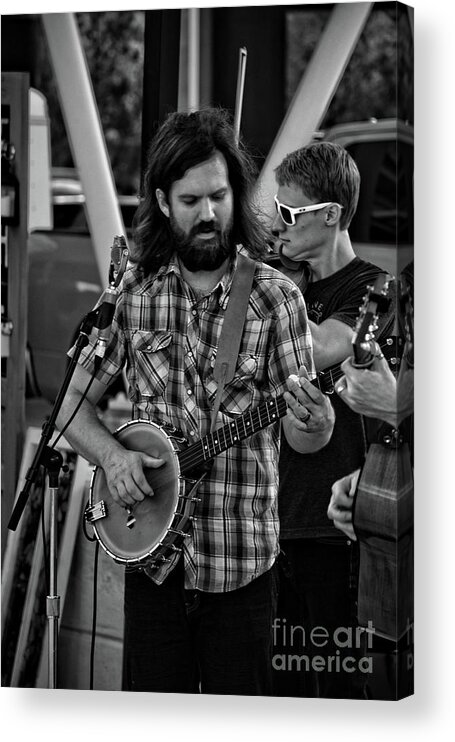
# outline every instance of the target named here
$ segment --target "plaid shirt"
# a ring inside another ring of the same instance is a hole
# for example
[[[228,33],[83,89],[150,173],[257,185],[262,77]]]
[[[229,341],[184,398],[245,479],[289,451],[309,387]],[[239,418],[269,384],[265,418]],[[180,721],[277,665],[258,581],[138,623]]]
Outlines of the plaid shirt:
[[[210,432],[211,412],[217,388],[213,375],[213,367],[236,261],[209,295],[198,299],[189,285],[182,279],[177,260],[172,260],[153,276],[144,278],[142,271],[132,268],[126,270],[107,349],[97,378],[108,385],[125,365],[134,418],[169,424],[180,430],[191,444]],[[201,501],[197,506],[191,534],[184,544],[185,588],[222,592],[240,588],[270,568],[277,556],[279,528],[277,506],[280,423],[276,422],[214,458],[213,467],[197,491]],[[304,301],[296,285],[272,267],[259,263],[256,268],[234,379],[227,384],[222,397],[216,428],[268,398],[283,394],[288,376],[302,365],[314,376],[311,339]],[[93,372],[94,341],[82,353],[80,361],[88,371]],[[160,584],[173,566],[173,562],[153,570],[153,579]]]

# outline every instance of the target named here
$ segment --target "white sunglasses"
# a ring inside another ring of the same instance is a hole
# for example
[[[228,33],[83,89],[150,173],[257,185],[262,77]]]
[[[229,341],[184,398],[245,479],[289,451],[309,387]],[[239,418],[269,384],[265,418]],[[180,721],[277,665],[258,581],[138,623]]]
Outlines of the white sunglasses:
[[[295,208],[282,204],[275,195],[274,199],[277,211],[285,224],[289,226],[295,225],[296,220],[294,215],[318,210],[333,204],[343,208],[340,204],[334,204],[334,202],[328,202],[299,207]]]

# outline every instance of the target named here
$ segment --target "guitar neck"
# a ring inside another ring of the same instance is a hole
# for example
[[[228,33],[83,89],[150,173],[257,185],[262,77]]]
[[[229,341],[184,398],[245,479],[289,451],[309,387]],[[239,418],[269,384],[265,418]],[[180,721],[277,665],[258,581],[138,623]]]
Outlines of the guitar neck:
[[[336,364],[318,372],[316,377],[311,383],[322,392],[326,394],[333,394],[336,382],[344,375],[341,369],[341,364]],[[401,356],[403,352],[403,339],[397,336],[390,336],[383,340],[380,346],[381,350],[392,369],[392,370],[399,365]]]

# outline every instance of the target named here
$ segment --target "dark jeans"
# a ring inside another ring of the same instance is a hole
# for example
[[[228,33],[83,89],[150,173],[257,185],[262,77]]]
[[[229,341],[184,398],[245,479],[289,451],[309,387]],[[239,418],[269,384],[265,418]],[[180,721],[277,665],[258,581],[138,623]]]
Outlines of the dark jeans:
[[[136,691],[246,695],[272,695],[271,655],[272,651],[272,625],[276,610],[277,581],[275,567],[240,589],[225,593],[207,593],[183,590],[183,569],[180,562],[160,587],[141,572],[127,572],[125,576],[125,633],[124,690]]]
[[[365,650],[356,646],[358,639],[355,628],[358,562],[357,544],[348,544],[347,540],[325,539],[297,539],[281,541],[282,553],[279,560],[279,571],[280,583],[277,616],[274,629],[274,683],[275,695],[297,697],[364,698],[365,675],[358,671],[358,661]]]

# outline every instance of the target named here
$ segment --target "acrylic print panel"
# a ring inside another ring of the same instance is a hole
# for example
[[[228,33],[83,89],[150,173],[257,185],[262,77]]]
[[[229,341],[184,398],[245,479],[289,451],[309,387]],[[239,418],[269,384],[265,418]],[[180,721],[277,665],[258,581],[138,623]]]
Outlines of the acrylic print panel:
[[[396,128],[392,135],[386,131],[384,121],[401,117],[395,106],[396,99],[409,105],[409,90],[388,72],[396,67],[393,46],[386,46],[380,35],[391,21],[386,12],[374,7],[363,28],[359,22],[357,44],[336,89],[332,91],[326,78],[311,91],[308,87],[311,70],[317,77],[334,65],[333,46],[325,64],[310,65],[313,54],[322,52],[318,42],[330,19],[330,9],[326,7],[319,12],[316,5],[298,5],[288,9],[279,37],[286,39],[287,49],[283,51],[265,44],[259,32],[261,19],[268,17],[264,8],[240,7],[230,17],[227,10],[216,7],[212,15],[218,34],[216,44],[202,44],[201,92],[215,91],[210,103],[216,100],[234,109],[238,50],[248,33],[248,53],[241,127],[245,139],[252,143],[260,168],[264,185],[274,188],[272,160],[267,158],[270,153],[280,158],[283,153],[303,144],[301,137],[311,138],[315,130],[331,130],[333,137],[337,132],[336,127],[362,121],[365,127],[353,135],[364,141],[356,143],[356,156],[366,164],[364,181],[366,196],[371,197],[364,213],[362,204],[359,213],[362,218],[353,231],[357,235],[355,246],[361,256],[398,274],[393,268],[396,263],[394,224],[409,222],[411,213],[410,199],[406,195],[409,188],[409,156],[402,156],[401,144],[411,147],[408,126]],[[378,643],[365,656],[362,667],[369,668],[371,663],[376,671],[381,693],[394,693],[394,683],[388,687],[390,677],[395,678],[400,660],[387,661],[389,656]],[[359,635],[340,624],[331,658],[331,671],[346,678],[353,664],[344,650],[356,649]],[[115,105],[101,111],[109,136],[109,144],[114,170],[121,172],[124,165],[125,136],[112,135],[119,123],[108,117],[124,109],[115,97]],[[389,139],[390,148],[385,152],[378,146],[381,157],[360,151],[365,140],[376,132]],[[110,98],[101,85],[117,77],[108,71],[100,82],[93,73],[100,109]],[[316,631],[318,623],[307,627],[306,640],[316,650],[325,640],[324,631]],[[387,187],[404,169],[405,175],[400,182],[400,208],[394,212],[394,202],[387,195],[396,189]],[[409,232],[404,229],[400,239],[400,254],[408,261],[412,245]],[[366,56],[373,46],[362,39],[367,27],[381,52],[380,60]],[[301,674],[306,673],[306,664],[314,662],[299,645],[298,658],[294,662]],[[86,676],[78,671],[71,675],[71,688],[86,687]],[[371,85],[370,73],[381,76],[382,66],[388,67],[377,92]],[[95,51],[88,43],[87,53],[96,71],[97,51],[103,56],[102,44]],[[187,104],[192,69],[187,65],[181,79],[186,81],[185,100]],[[87,12],[81,22],[90,38],[92,14]],[[293,639],[303,641],[300,621],[296,621]],[[402,33],[403,55],[409,52],[409,34]],[[347,24],[352,32],[353,23],[338,23],[336,28],[339,40]],[[72,657],[81,654],[78,640],[71,645]],[[290,124],[298,111],[297,139]],[[216,57],[217,66],[206,62],[211,49]],[[264,23],[264,33],[273,35],[274,26]],[[356,69],[362,62],[367,70],[355,78]],[[407,10],[400,11],[400,26],[407,21]],[[188,13],[183,19],[182,28],[190,29]],[[285,625],[276,623],[277,641],[284,638],[278,633]],[[280,140],[278,134],[286,119],[285,136]],[[271,8],[277,20],[281,12],[278,5]],[[321,662],[317,658],[313,672],[321,672]],[[273,200],[269,197],[264,205],[267,210],[273,207]],[[351,10],[353,19],[359,4],[353,3]],[[65,626],[65,641],[71,642],[70,635]],[[126,69],[122,55],[117,55],[120,63]],[[341,107],[348,102],[351,107],[348,112]],[[134,147],[140,149],[139,134]],[[400,147],[395,146],[396,137],[400,138]],[[84,588],[84,595],[89,595],[87,583]],[[299,110],[299,90],[303,105]],[[375,177],[368,181],[368,173],[373,173]],[[380,119],[375,127],[372,117]],[[105,34],[111,40],[118,35]],[[320,91],[327,93],[325,102]],[[334,11],[345,4],[334,5]],[[409,86],[409,65],[406,69]],[[255,20],[250,26],[246,19]],[[371,32],[372,21],[377,24]],[[226,66],[228,56],[232,62]],[[116,675],[115,688],[119,687]],[[344,65],[338,64],[339,72]]]

